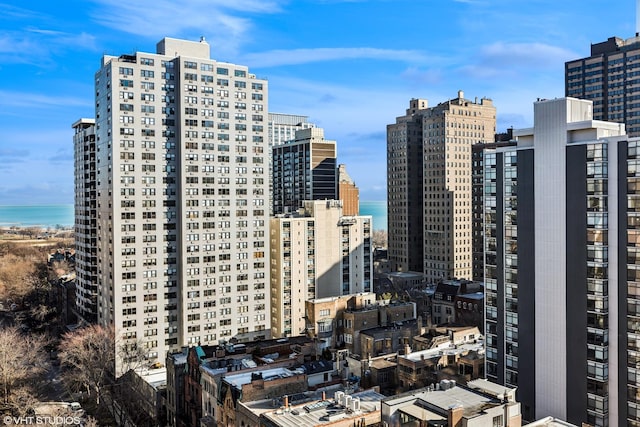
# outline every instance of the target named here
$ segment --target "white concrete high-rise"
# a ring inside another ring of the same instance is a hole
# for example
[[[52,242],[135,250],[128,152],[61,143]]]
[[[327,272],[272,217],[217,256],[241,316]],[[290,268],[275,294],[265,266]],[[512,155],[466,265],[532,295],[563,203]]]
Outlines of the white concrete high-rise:
[[[316,127],[315,124],[308,122],[308,116],[270,112],[268,116],[269,117],[268,126],[268,131],[270,146],[279,145],[291,140],[294,140],[296,131]]]
[[[268,296],[269,152],[267,133],[267,81],[256,78],[245,66],[212,60],[208,43],[166,38],[159,42],[155,53],[138,52],[119,56],[103,56],[101,69],[95,75],[96,97],[96,193],[87,200],[97,206],[88,219],[96,222],[96,240],[97,294],[97,319],[100,324],[113,326],[119,338],[132,344],[143,345],[148,361],[164,360],[166,353],[184,345],[213,344],[234,338],[240,341],[268,337],[270,305]],[[82,169],[88,160],[77,155],[76,170]]]
[[[512,131],[516,145],[490,148],[484,152],[484,209],[486,312],[486,374],[488,379],[509,386],[516,386],[525,421],[551,415],[577,425],[610,426],[640,426],[639,386],[640,366],[639,324],[640,304],[640,210],[640,139],[627,137],[624,124],[594,120],[592,101],[571,98],[538,101],[534,105],[534,127]]]

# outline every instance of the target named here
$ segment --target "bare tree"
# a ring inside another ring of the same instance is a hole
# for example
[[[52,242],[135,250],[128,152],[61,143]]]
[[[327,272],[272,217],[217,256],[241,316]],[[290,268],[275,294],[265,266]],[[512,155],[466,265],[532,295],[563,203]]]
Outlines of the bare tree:
[[[380,230],[374,230],[372,234],[372,236],[373,246],[379,248],[386,248],[388,243],[388,236],[387,231],[378,229]]]
[[[31,259],[22,257],[14,254],[8,254],[1,257],[0,268],[0,299],[10,299],[14,301],[20,301],[32,291],[34,287],[34,279],[37,275],[37,270],[35,262]]]
[[[144,360],[143,346],[137,341],[127,343],[117,339],[113,328],[106,328],[99,325],[91,325],[64,335],[59,346],[59,357],[62,365],[68,368],[65,374],[65,380],[72,389],[83,388],[89,396],[93,395],[97,405],[101,404],[102,397],[109,394],[117,376],[130,370],[141,366]],[[118,366],[116,371],[116,361]]]
[[[67,260],[63,260],[61,261],[55,261],[51,264],[50,275],[50,279],[57,279],[63,276],[70,274],[73,270],[73,269]]]
[[[48,341],[39,336],[27,336],[20,334],[19,330],[15,328],[0,329],[0,401],[4,407],[20,414],[33,403],[35,392],[35,387],[39,382],[40,375],[47,369],[44,347]]]
[[[68,368],[64,375],[66,381],[72,389],[84,388],[88,395],[93,395],[97,404],[101,404],[101,397],[106,386],[112,382],[115,369],[115,338],[113,329],[95,325],[91,325],[64,335],[59,346],[59,357],[62,365]]]

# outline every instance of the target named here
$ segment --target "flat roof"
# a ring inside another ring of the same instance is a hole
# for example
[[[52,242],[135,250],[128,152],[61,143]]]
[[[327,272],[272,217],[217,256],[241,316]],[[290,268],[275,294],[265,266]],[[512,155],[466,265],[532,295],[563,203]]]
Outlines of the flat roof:
[[[409,415],[420,420],[444,420],[448,419],[443,416],[430,411],[422,407],[414,405],[409,405],[399,409],[398,411]]]
[[[526,425],[529,427],[578,427],[577,425],[561,420],[555,418],[550,416],[549,416]]]
[[[154,369],[139,368],[135,370],[136,374],[140,377],[153,388],[157,389],[161,387],[166,386],[167,382],[167,372],[165,367]]]
[[[412,272],[408,271],[410,272],[394,272],[386,273],[387,277],[408,278],[424,278],[426,277],[423,273],[419,272]]]
[[[397,362],[388,360],[389,359],[378,359],[376,360],[372,360],[371,364],[371,368],[372,367],[376,369],[383,369],[397,366]]]
[[[456,385],[449,389],[428,391],[428,389],[422,389],[418,391],[406,393],[395,397],[386,399],[385,404],[392,406],[397,406],[397,410],[406,410],[407,407],[412,406],[422,408],[422,405],[427,404],[432,407],[429,411],[440,410],[442,414],[446,414],[449,409],[453,407],[464,407],[464,416],[472,416],[489,407],[494,407],[503,404],[496,399],[482,393]]]
[[[280,409],[262,414],[268,419],[275,424],[281,427],[291,427],[312,426],[353,419],[359,419],[376,412],[380,418],[381,401],[386,397],[370,389],[362,392],[351,394],[351,398],[358,398],[360,401],[360,411],[351,412],[345,411],[343,407],[338,407],[333,399],[329,399],[324,401],[320,400],[291,406],[287,412]],[[309,411],[304,407],[313,407],[317,408]],[[326,419],[329,415],[331,419]]]
[[[273,368],[264,370],[247,372],[227,376],[223,379],[227,382],[238,389],[241,389],[243,385],[251,383],[252,375],[260,373],[265,381],[269,381],[275,379],[291,377],[297,374],[286,368]]]
[[[398,357],[407,359],[414,362],[424,359],[429,359],[445,355],[453,355],[468,351],[474,351],[479,352],[484,350],[484,340],[476,340],[479,342],[471,343],[466,343],[455,346],[451,341],[448,341],[435,348],[413,352],[407,355],[400,355]]]
[[[477,292],[473,293],[467,294],[462,294],[458,296],[461,297],[469,299],[475,299],[480,300],[484,298],[484,292]]]
[[[467,387],[475,389],[481,391],[488,392],[497,396],[503,396],[513,392],[514,388],[507,387],[502,385],[491,382],[485,379],[477,379],[471,381],[467,383]]]

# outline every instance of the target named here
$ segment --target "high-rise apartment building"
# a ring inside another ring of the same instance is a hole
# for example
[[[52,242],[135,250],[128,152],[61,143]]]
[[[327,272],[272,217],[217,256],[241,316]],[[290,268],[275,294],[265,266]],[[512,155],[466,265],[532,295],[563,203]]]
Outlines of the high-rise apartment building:
[[[472,277],[472,144],[494,141],[496,121],[496,111],[491,100],[485,98],[473,101],[464,98],[463,92],[459,90],[458,97],[429,108],[425,100],[412,100],[405,116],[397,118],[396,123],[387,127],[389,256],[393,268],[398,270],[411,269],[420,261],[421,269],[429,280]],[[413,248],[422,245],[422,259],[415,259],[420,251]],[[419,151],[419,164],[411,155]]]
[[[269,153],[267,134],[267,82],[256,78],[246,67],[212,60],[208,43],[165,38],[157,44],[156,53],[137,52],[131,55],[103,56],[101,69],[95,75],[96,97],[96,192],[89,192],[88,203],[97,205],[86,220],[97,223],[95,242],[79,251],[96,249],[98,323],[114,326],[117,336],[127,343],[142,345],[149,360],[164,360],[166,352],[188,345],[215,343],[233,338],[241,341],[268,337],[270,302],[268,297]],[[88,158],[76,156],[76,171],[92,165],[90,153]]]
[[[484,151],[506,146],[515,146],[515,142],[511,140],[513,136],[513,129],[509,129],[507,133],[495,134],[496,141],[492,143],[481,143],[473,145],[472,150],[472,238],[472,280],[482,282],[484,279],[484,246],[485,242],[484,229],[484,206],[483,202],[484,190]]]
[[[346,295],[364,292],[373,292],[373,265],[371,236],[372,224],[372,216],[344,216],[342,202],[337,200],[325,200],[323,201],[305,201],[299,212],[272,218],[270,229],[271,275],[272,337],[299,335],[307,326],[305,315],[305,302],[312,299]]]
[[[97,187],[97,151],[94,119],[80,119],[73,124],[74,134],[74,179],[75,185],[74,222],[76,257],[75,265],[76,277],[76,313],[86,322],[93,323],[97,321],[98,270],[97,265]]]
[[[296,131],[315,127],[315,124],[308,122],[308,116],[290,114],[276,113],[270,113],[268,115],[268,130],[269,142],[271,147],[282,144],[288,141],[294,140]]]
[[[640,238],[640,141],[626,137],[623,124],[593,120],[592,101],[566,98],[534,103],[534,128],[513,131],[517,145],[486,150],[484,156],[485,195],[486,373],[489,380],[518,387],[518,400],[523,404],[523,417],[527,420],[552,415],[578,425],[585,423],[596,426],[640,426],[640,394],[638,386],[640,363],[639,317],[640,311],[640,251],[636,246]]]
[[[268,131],[269,151],[270,155],[269,160],[269,176],[270,182],[269,189],[273,188],[273,176],[272,147],[295,139],[295,132],[298,130],[312,128],[316,125],[308,122],[308,116],[278,113],[272,113],[270,112],[268,116]],[[271,191],[269,194],[269,203],[270,215],[273,215],[273,195]]]
[[[295,139],[273,147],[272,151],[273,175],[272,185],[273,205],[273,214],[277,215],[296,211],[307,200],[332,200],[337,199],[337,163],[336,142],[331,140],[324,140],[324,129],[315,127],[295,131]]]
[[[640,38],[637,33],[636,36],[626,40],[613,36],[606,41],[591,45],[591,55],[587,57],[566,62],[565,67],[565,96],[591,100],[593,104],[593,119],[613,121],[626,124],[627,134],[632,137],[640,136],[640,78]]]

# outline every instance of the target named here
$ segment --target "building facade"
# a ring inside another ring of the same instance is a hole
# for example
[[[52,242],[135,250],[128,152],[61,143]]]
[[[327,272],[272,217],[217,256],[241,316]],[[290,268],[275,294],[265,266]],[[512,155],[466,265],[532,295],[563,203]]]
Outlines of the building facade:
[[[593,102],[593,119],[625,123],[627,134],[631,137],[640,136],[640,105],[637,101],[640,94],[640,82],[637,77],[640,72],[640,38],[637,33],[636,36],[625,40],[617,37],[612,37],[605,41],[591,45],[590,56],[566,62],[565,67],[565,95],[569,97],[588,99]]]
[[[312,123],[308,123],[308,116],[290,114],[274,113],[268,113],[268,131],[269,153],[271,153],[273,147],[295,139],[295,132],[298,130],[312,128],[316,126]],[[270,184],[269,188],[273,188],[272,182],[273,178],[273,167],[272,158],[270,155],[269,162],[269,174]],[[269,203],[270,215],[273,215],[273,195],[270,191],[269,196]]]
[[[295,131],[295,139],[273,147],[272,151],[273,173],[273,215],[293,212],[300,208],[305,200],[337,200],[337,178],[336,141],[324,140],[324,130],[320,128],[308,128]]]
[[[422,114],[426,112],[428,104],[426,99],[412,99],[405,115],[396,118],[396,123],[387,125],[387,175],[388,257],[391,271],[423,271],[424,266],[423,253],[423,217],[422,213],[423,187],[423,147]]]
[[[347,216],[355,216],[359,215],[359,190],[355,183],[349,175],[344,164],[338,164],[338,190],[337,194],[338,198],[343,204],[343,214]]]
[[[302,129],[306,129],[315,127],[315,124],[308,122],[308,116],[290,114],[276,113],[269,112],[268,117],[268,132],[270,147],[276,146],[295,139],[295,132]]]
[[[534,128],[514,131],[517,147],[503,147],[485,152],[485,204],[486,362],[487,379],[517,387],[525,420],[552,415],[578,425],[584,422],[595,426],[638,425],[637,342],[637,267],[635,242],[638,232],[636,217],[637,148],[638,142],[627,137],[621,124],[593,120],[591,101],[567,98],[534,103]]]
[[[267,337],[269,333],[269,303],[267,283],[269,260],[267,245],[269,211],[268,200],[269,189],[267,123],[268,83],[250,74],[246,66],[218,62],[210,58],[209,45],[203,40],[196,42],[166,38],[158,43],[156,53],[138,52],[132,55],[103,56],[101,69],[95,74],[97,167],[96,176],[95,213],[89,220],[96,220],[97,312],[98,323],[114,327],[119,338],[134,345],[143,345],[148,360],[163,360],[166,352],[191,344],[211,344],[234,337],[240,341]]]
[[[297,214],[271,218],[270,240],[271,262],[271,297],[272,313],[271,324],[273,337],[297,335],[306,332],[305,302],[312,299],[366,292],[371,292],[373,287],[373,260],[371,240],[371,226],[372,218],[368,216],[343,216],[342,211],[342,202],[334,200],[325,201],[304,201],[304,210]]]
[[[317,352],[319,354],[324,350],[337,347],[343,345],[344,341],[344,313],[349,309],[354,309],[374,304],[376,301],[376,294],[372,292],[357,294],[352,294],[341,296],[310,299],[305,302],[305,314],[307,335],[312,338],[318,343]]]
[[[73,124],[74,134],[74,181],[75,185],[74,216],[74,224],[76,255],[75,265],[76,277],[76,283],[75,310],[79,316],[87,322],[92,323],[97,321],[98,271],[97,262],[97,195],[96,191],[97,181],[97,171],[95,119],[80,119]]]
[[[491,100],[485,98],[473,101],[464,98],[463,92],[459,90],[458,97],[429,108],[425,100],[412,100],[406,116],[398,118],[395,125],[389,125],[387,130],[388,148],[389,258],[400,270],[405,266],[400,261],[415,255],[414,248],[419,245],[415,240],[419,239],[422,246],[422,265],[412,271],[423,271],[430,281],[455,278],[472,278],[472,144],[494,141],[496,122],[496,111]],[[409,165],[412,150],[421,149],[421,165]],[[422,167],[422,173],[414,172],[414,167]],[[422,236],[414,230],[423,230]],[[420,215],[421,220],[411,216]],[[419,211],[415,206],[419,202]]]

